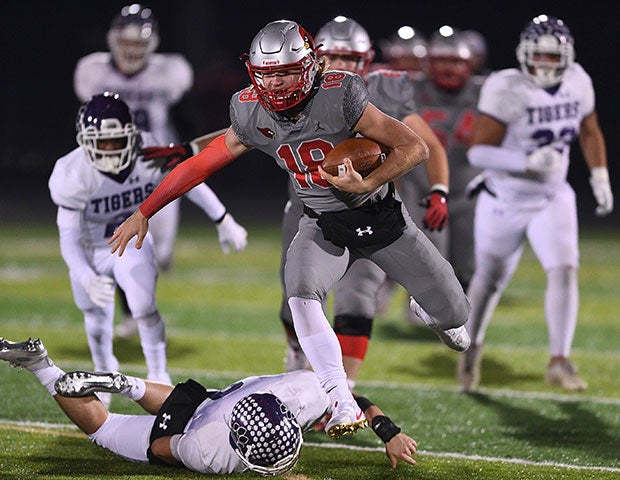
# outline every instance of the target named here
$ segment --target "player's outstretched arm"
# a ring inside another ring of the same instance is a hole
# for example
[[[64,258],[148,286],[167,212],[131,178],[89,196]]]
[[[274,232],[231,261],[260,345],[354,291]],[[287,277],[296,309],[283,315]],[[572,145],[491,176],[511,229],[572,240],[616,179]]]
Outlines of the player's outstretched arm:
[[[413,438],[402,432],[400,428],[388,417],[384,414],[382,410],[363,396],[354,395],[355,400],[363,411],[372,429],[386,445],[386,454],[393,468],[396,468],[400,459],[414,466],[417,462],[411,457],[417,452],[417,442]]]

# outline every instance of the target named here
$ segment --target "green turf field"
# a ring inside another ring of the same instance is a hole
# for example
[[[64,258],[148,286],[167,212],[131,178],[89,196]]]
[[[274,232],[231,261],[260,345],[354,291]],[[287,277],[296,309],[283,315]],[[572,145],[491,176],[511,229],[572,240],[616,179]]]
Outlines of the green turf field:
[[[298,480],[417,479],[542,479],[620,479],[620,348],[620,289],[619,285],[620,253],[617,234],[585,231],[581,237],[580,314],[572,356],[589,388],[585,393],[565,394],[544,384],[543,378],[547,357],[547,337],[543,314],[544,274],[528,249],[488,329],[480,394],[466,395],[457,392],[454,376],[457,354],[443,346],[430,330],[410,326],[402,320],[403,293],[399,290],[388,313],[378,317],[357,390],[375,401],[420,444],[415,467],[403,464],[392,470],[377,437],[368,430],[335,443],[320,433],[307,434],[300,462],[286,478]],[[217,388],[245,375],[282,372],[285,342],[278,318],[280,295],[278,275],[279,240],[277,227],[250,227],[248,250],[238,255],[223,256],[217,244],[215,230],[208,225],[201,229],[182,226],[177,244],[175,270],[159,279],[158,304],[167,324],[170,373],[177,382],[190,376]],[[0,479],[126,479],[193,478],[200,476],[183,470],[133,464],[121,460],[93,444],[69,423],[34,377],[27,371],[19,372],[3,362],[0,366]],[[55,362],[66,369],[91,368],[80,312],[73,304],[66,268],[60,256],[55,227],[4,225],[0,232],[0,336],[13,340],[41,336]],[[115,350],[125,372],[145,374],[139,340],[116,340]],[[125,398],[115,398],[111,410],[136,413],[140,410]],[[251,473],[230,478],[255,478]]]

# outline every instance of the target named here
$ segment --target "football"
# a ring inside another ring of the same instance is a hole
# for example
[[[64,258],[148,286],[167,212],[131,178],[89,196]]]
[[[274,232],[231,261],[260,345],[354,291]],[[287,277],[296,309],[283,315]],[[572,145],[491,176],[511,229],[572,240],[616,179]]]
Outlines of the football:
[[[360,137],[355,137],[344,140],[327,153],[321,165],[324,170],[328,173],[335,176],[339,176],[344,174],[344,169],[343,158],[350,158],[353,168],[363,177],[365,177],[382,164],[387,155],[388,148],[372,139]]]

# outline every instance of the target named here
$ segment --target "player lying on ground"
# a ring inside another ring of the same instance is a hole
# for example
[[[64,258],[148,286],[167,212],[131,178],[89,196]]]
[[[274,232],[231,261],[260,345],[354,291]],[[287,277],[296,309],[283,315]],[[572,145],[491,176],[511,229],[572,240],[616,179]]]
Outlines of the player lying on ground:
[[[182,466],[201,473],[222,474],[251,470],[266,476],[281,474],[291,469],[297,462],[303,441],[302,433],[310,429],[330,408],[330,399],[321,387],[314,373],[305,370],[277,375],[247,377],[221,390],[207,389],[190,379],[175,387],[117,373],[75,371],[66,373],[52,362],[40,339],[15,343],[0,337],[0,359],[32,372],[53,397],[67,416],[94,442],[128,460],[153,464]],[[394,469],[400,459],[412,465],[416,463],[411,456],[416,453],[417,442],[402,432],[379,408],[363,397],[356,397],[357,401],[377,435],[386,443],[386,453]],[[96,395],[97,391],[120,394],[138,403],[149,415],[123,415],[109,412]],[[267,426],[262,429],[256,427],[259,419]]]

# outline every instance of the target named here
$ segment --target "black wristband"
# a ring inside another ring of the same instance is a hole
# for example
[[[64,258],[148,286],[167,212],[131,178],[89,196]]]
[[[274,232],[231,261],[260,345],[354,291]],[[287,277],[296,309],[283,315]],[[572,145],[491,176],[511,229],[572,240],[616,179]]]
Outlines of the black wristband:
[[[382,415],[378,415],[373,418],[371,423],[371,427],[376,434],[384,443],[388,443],[394,436],[401,432],[401,428],[396,425],[393,422],[389,417]]]
[[[219,218],[216,220],[214,220],[215,225],[216,224],[220,224],[223,220],[227,213],[227,211],[225,211],[223,215]]]
[[[367,409],[374,405],[372,402],[365,397],[364,396],[360,396],[354,395],[354,398],[357,404],[362,411],[363,413]]]

